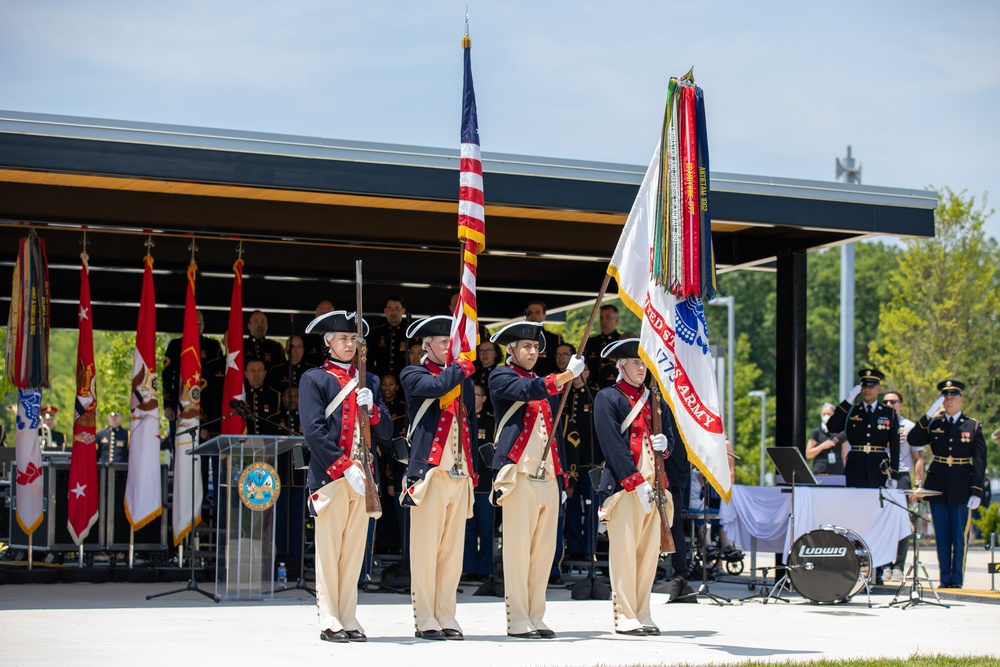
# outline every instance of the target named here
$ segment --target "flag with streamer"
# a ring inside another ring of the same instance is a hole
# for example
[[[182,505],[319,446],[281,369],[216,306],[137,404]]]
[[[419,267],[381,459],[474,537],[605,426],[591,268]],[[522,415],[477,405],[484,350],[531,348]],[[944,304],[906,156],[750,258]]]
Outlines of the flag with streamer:
[[[174,451],[173,515],[172,519],[174,547],[180,545],[186,536],[201,520],[201,508],[203,497],[200,457],[192,457],[187,454],[198,442],[201,413],[200,407],[201,375],[200,344],[195,301],[195,277],[197,264],[192,260],[187,270],[187,286],[180,363],[181,384],[179,402],[180,408],[177,420]]]
[[[38,430],[41,423],[41,387],[48,387],[48,348],[50,324],[50,296],[45,242],[32,232],[28,237],[20,239],[19,250],[14,267],[5,354],[7,379],[13,386],[18,387],[18,400],[16,417],[15,454],[17,465],[15,481],[16,504],[16,520],[25,534],[30,536],[43,521],[43,474]]]
[[[245,400],[244,375],[243,324],[242,287],[242,278],[243,260],[239,259],[233,264],[234,279],[228,328],[226,342],[227,346],[226,367],[224,379],[224,401],[222,407],[223,414],[228,414],[231,400]],[[246,432],[246,422],[242,415],[238,413],[229,415],[223,420],[220,432],[224,434],[242,434]]]
[[[162,512],[162,491],[160,454],[158,393],[156,355],[156,335],[155,298],[152,269],[154,259],[148,254],[145,259],[132,374],[132,388],[130,404],[130,433],[128,469],[124,502],[125,512],[132,528],[136,531],[158,518]]]
[[[93,338],[93,327],[89,280],[89,268],[85,252],[81,272],[81,286],[78,310],[78,342],[76,380],[77,388],[74,409],[73,444],[68,482],[67,524],[70,535],[77,545],[81,544],[98,518],[99,498],[96,434],[97,410],[96,377]]]
[[[485,225],[483,179],[478,128],[477,111],[471,65],[471,40],[467,34],[462,39],[464,58],[463,100],[461,136],[460,183],[458,221],[458,238],[463,241],[462,248],[463,257],[460,294],[455,309],[447,358],[447,364],[461,357],[474,361],[478,344],[478,319],[476,279],[479,255],[485,248]],[[458,397],[461,390],[457,387],[440,399],[440,405],[445,408]]]
[[[607,271],[618,281],[620,299],[641,320],[640,355],[652,373],[672,411],[691,460],[727,503],[732,495],[721,411],[702,300],[714,294],[716,285],[708,201],[708,155],[704,119],[703,98],[690,73],[679,80],[671,78],[663,131]]]

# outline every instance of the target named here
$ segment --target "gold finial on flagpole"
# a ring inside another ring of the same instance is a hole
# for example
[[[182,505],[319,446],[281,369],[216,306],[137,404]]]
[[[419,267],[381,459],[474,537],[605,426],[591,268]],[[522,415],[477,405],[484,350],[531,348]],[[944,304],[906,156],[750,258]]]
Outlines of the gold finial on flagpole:
[[[191,251],[191,262],[194,263],[195,261],[195,255],[199,248],[198,247],[196,242],[196,238],[192,235],[190,244],[187,249]]]

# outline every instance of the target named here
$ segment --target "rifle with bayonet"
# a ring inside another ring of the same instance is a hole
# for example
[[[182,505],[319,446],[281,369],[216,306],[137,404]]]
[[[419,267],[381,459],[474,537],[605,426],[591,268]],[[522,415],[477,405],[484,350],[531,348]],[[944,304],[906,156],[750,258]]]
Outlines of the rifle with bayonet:
[[[372,472],[372,465],[371,434],[368,410],[361,409],[358,416],[360,423],[360,457],[365,478],[365,506],[367,515],[376,515],[381,514],[381,505],[377,487]],[[362,260],[356,260],[356,303],[358,375],[358,389],[364,389],[366,385],[367,374],[366,369],[367,345],[364,336],[362,311],[362,289],[363,285],[362,270]],[[377,410],[377,405],[372,407]]]

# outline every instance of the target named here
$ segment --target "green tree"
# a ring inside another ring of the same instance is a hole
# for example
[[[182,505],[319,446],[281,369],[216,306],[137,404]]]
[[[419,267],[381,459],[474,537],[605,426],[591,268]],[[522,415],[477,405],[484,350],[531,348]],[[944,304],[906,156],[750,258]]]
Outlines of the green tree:
[[[893,296],[882,306],[877,340],[870,345],[871,360],[886,372],[891,385],[905,392],[907,402],[916,410],[930,404],[937,396],[936,383],[945,378],[958,378],[967,384],[963,409],[983,422],[988,439],[1000,416],[998,325],[1000,321],[1000,272],[996,269],[1000,254],[995,240],[984,235],[983,224],[994,212],[974,197],[945,188],[940,193],[939,205],[935,213],[935,238],[921,240],[907,240],[897,269],[889,275]]]
[[[751,361],[752,349],[749,336],[745,333],[740,333],[736,343],[736,356],[734,360],[734,410],[735,434],[730,434],[735,454],[740,457],[735,463],[736,479],[737,484],[757,485],[759,481],[761,417],[760,399],[746,395],[751,391],[764,388],[763,371]],[[766,415],[766,446],[774,446],[775,400],[773,394],[765,397]],[[773,470],[769,463],[767,468]]]

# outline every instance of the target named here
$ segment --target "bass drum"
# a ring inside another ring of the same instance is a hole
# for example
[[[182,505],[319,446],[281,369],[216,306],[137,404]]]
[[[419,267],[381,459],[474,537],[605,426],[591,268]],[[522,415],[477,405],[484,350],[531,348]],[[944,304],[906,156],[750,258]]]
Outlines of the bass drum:
[[[804,597],[817,603],[829,603],[846,602],[861,590],[872,577],[872,565],[870,551],[862,538],[851,530],[836,526],[826,525],[805,534],[794,542],[788,563],[794,567],[789,570],[789,574],[796,591]]]

